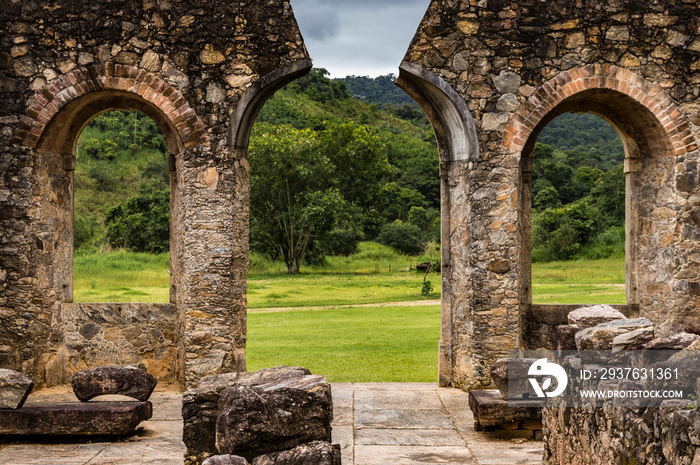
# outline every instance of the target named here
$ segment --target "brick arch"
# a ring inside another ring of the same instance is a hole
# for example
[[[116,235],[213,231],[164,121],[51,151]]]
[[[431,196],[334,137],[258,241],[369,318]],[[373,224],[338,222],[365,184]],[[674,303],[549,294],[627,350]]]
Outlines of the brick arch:
[[[76,139],[87,122],[100,113],[115,109],[131,109],[140,111],[153,119],[165,134],[171,153],[178,153],[184,149],[208,143],[208,137],[204,125],[178,89],[172,86],[156,75],[136,67],[110,63],[76,69],[60,76],[45,85],[28,103],[26,113],[21,117],[13,139],[14,143],[39,150],[72,153]]]
[[[625,142],[624,132],[635,133],[648,153],[662,152],[670,156],[679,156],[697,149],[697,144],[686,117],[659,85],[654,85],[629,70],[612,65],[591,64],[563,72],[542,85],[520,108],[504,131],[504,145],[514,151],[529,155],[540,132],[551,120],[563,113],[571,111],[590,111],[598,114],[613,124]]]

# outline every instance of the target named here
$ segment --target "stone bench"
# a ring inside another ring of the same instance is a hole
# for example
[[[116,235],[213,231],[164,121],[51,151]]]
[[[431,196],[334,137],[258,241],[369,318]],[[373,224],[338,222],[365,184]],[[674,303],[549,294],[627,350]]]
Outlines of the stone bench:
[[[152,415],[152,405],[149,401],[135,402],[120,402],[57,403],[26,403],[21,409],[0,409],[0,434],[13,435],[43,435],[56,436],[79,435],[126,435],[132,433],[141,422],[150,419]]]
[[[542,409],[543,401],[531,399],[521,401],[505,400],[498,389],[469,391],[469,406],[473,413],[475,422],[474,427],[476,431],[486,431],[495,433],[497,437],[508,438],[542,439]],[[540,406],[532,406],[539,402]],[[518,405],[519,401],[524,405]]]

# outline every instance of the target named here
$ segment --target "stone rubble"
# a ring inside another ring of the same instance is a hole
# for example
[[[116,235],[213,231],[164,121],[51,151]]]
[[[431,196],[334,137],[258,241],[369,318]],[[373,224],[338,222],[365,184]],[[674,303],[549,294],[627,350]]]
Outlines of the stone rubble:
[[[341,465],[341,458],[340,447],[323,441],[314,441],[309,443],[300,445],[292,449],[259,456],[253,460],[252,465]]]
[[[0,369],[0,409],[18,409],[22,407],[34,387],[34,383],[32,379],[22,373],[8,369]]]
[[[638,318],[634,319],[618,319],[599,324],[577,332],[575,336],[576,345],[578,350],[611,350],[614,338],[638,329],[649,328],[652,326],[652,322],[646,318]]]
[[[183,440],[186,446],[185,465],[200,465],[207,458],[218,455],[240,456],[251,462],[259,456],[294,448],[314,441],[331,442],[331,424],[333,416],[331,388],[326,379],[300,367],[276,367],[252,373],[231,373],[209,376],[202,379],[196,389],[188,390],[183,397]]]
[[[575,325],[582,330],[615,320],[622,319],[626,319],[627,317],[619,311],[608,305],[603,304],[593,306],[583,307],[573,311],[568,314],[568,320],[570,325]]]
[[[552,404],[542,409],[545,450],[543,465],[623,464],[634,463],[649,465],[697,465],[700,461],[700,409],[693,398],[663,400],[661,407],[634,407],[623,404],[617,399],[589,399],[582,401],[579,392],[570,389],[561,396],[552,398]],[[700,393],[700,378],[697,373],[700,362],[700,339],[696,334],[680,333],[652,339],[656,328],[643,319],[613,321],[576,332],[576,340],[583,349],[612,347],[618,351],[631,349],[641,356],[647,353],[656,356],[663,355],[662,350],[669,350],[668,359],[644,368],[678,370],[678,379],[674,376],[660,384],[657,379],[654,389],[663,390],[692,387],[697,389],[692,394],[696,396]],[[580,389],[603,389],[616,387],[621,390],[651,389],[652,379],[641,380],[627,379],[619,381],[590,379]],[[565,368],[572,377],[582,368],[580,359],[571,356],[564,359]],[[571,406],[576,402],[581,406],[566,407],[567,400]]]
[[[105,395],[121,395],[131,397],[140,401],[147,401],[158,383],[157,379],[144,370],[131,366],[121,367],[99,367],[77,372],[73,375],[72,384],[73,390],[77,398],[82,402],[86,402],[98,396]]]

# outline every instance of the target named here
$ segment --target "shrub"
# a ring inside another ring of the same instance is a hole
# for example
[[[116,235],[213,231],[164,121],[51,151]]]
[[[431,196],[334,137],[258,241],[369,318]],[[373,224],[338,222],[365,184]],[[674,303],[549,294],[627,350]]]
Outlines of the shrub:
[[[162,253],[169,250],[169,190],[150,190],[142,187],[137,196],[131,198],[107,211],[105,219],[107,228],[106,237],[109,244],[115,247],[123,247],[136,252]]]
[[[536,248],[545,247],[550,249],[554,259],[565,260],[574,258],[582,247],[592,239],[599,216],[598,212],[586,199],[558,208],[549,208],[534,216],[533,225],[533,244]]]
[[[391,223],[386,224],[382,229],[377,239],[381,243],[391,246],[404,253],[411,255],[418,255],[422,250],[421,236],[423,232],[416,226],[409,223],[404,223],[398,220]]]
[[[338,256],[338,255],[347,257],[358,252],[359,242],[364,239],[364,234],[360,231],[352,229],[334,229],[324,237],[323,241],[325,252],[330,255]]]

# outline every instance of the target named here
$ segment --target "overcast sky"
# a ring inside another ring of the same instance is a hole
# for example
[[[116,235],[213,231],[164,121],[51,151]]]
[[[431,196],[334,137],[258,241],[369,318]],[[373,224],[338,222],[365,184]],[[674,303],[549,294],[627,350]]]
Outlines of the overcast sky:
[[[348,75],[367,76],[374,77],[391,73],[398,74],[398,67],[431,0],[290,0],[307,47],[315,67],[328,69],[332,77],[344,77]]]

